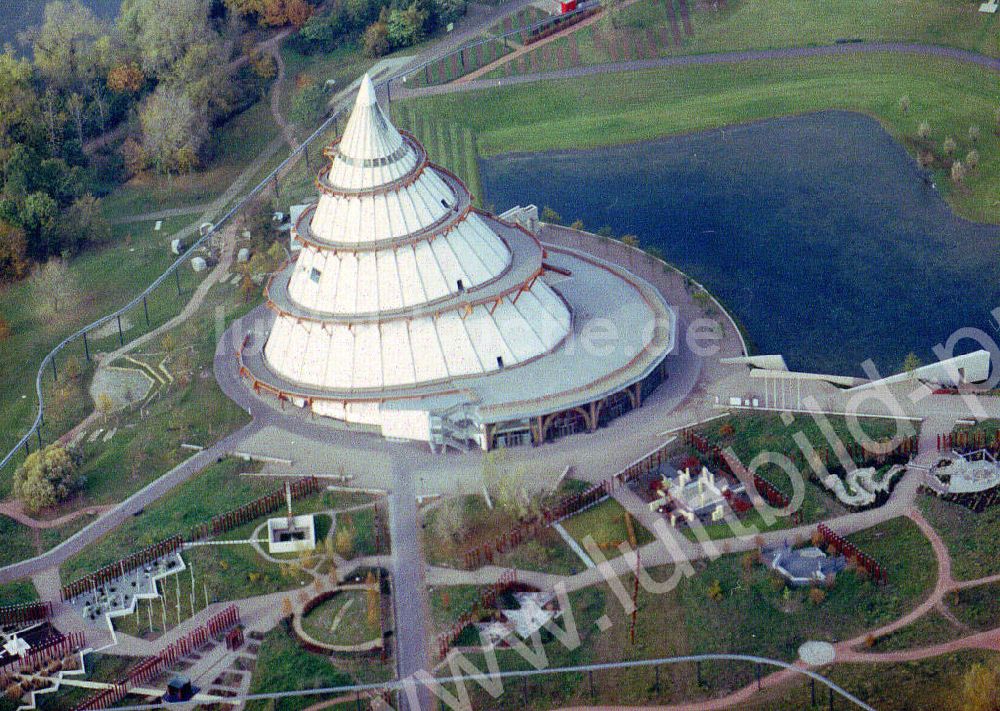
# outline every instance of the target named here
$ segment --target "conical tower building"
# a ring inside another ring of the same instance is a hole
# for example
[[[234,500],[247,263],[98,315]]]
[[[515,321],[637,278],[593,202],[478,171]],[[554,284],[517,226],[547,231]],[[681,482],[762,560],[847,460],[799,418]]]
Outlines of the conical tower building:
[[[571,273],[546,263],[547,251],[534,235],[522,228],[477,210],[465,185],[454,174],[428,161],[426,151],[413,136],[396,130],[379,105],[371,80],[365,75],[342,137],[324,150],[329,162],[316,179],[319,201],[302,213],[292,230],[302,246],[298,258],[271,279],[265,293],[274,321],[262,350],[241,352],[242,371],[254,384],[325,416],[380,427],[384,434],[434,442],[434,431],[490,447],[478,408],[485,400],[477,390],[488,376],[516,379],[517,371],[563,348],[575,326],[571,304],[544,278],[547,272]]]

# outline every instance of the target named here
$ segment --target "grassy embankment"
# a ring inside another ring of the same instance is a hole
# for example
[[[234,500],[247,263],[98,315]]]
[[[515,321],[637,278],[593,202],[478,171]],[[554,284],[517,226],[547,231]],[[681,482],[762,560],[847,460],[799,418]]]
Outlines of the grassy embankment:
[[[996,134],[996,74],[986,69],[951,60],[888,54],[869,55],[698,66],[590,76],[577,80],[548,81],[409,100],[403,102],[426,121],[453,121],[473,132],[481,158],[504,153],[586,148],[647,140],[769,118],[832,109],[852,110],[872,115],[915,156],[922,149],[940,152],[946,135],[958,142],[957,156],[962,157],[974,146],[980,154],[980,166],[959,186],[952,185],[940,160],[935,171],[939,188],[959,214],[970,219],[1000,222],[1000,206],[995,197],[1000,188],[1000,139]],[[916,137],[917,127],[926,119],[933,130],[926,143]],[[970,126],[979,126],[982,136],[974,143],[967,138]],[[899,103],[902,96],[910,97],[910,108],[904,112]]]
[[[575,42],[580,64],[608,63],[633,59],[736,51],[831,45],[841,39],[857,39],[869,42],[899,42],[951,46],[991,56],[1000,56],[999,24],[996,17],[974,11],[975,7],[946,0],[904,0],[888,5],[877,0],[835,0],[817,5],[800,3],[793,0],[769,0],[765,2],[734,0],[721,10],[712,10],[689,1],[692,34],[688,35],[684,29],[678,0],[641,0],[619,11],[612,22],[606,18],[597,24],[585,27],[553,43],[551,48],[539,47],[525,57],[523,65],[533,71],[550,71],[558,68],[558,47],[562,44],[564,61],[571,41]],[[675,19],[681,32],[681,45],[677,44],[671,32],[671,15]],[[488,76],[500,76],[507,72],[502,65]]]

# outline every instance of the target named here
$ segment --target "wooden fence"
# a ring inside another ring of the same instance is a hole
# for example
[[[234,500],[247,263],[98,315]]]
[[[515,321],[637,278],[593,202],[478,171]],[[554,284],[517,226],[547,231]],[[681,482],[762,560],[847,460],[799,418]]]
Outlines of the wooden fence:
[[[98,570],[62,587],[61,596],[62,601],[71,600],[104,584],[124,576],[135,569],[181,550],[184,542],[180,536],[174,536],[152,545],[143,550],[138,552]]]
[[[249,503],[227,512],[213,517],[210,522],[193,527],[188,537],[188,541],[198,541],[229,531],[258,518],[278,510],[285,501],[285,492],[283,486]],[[291,499],[295,500],[313,494],[320,489],[318,477],[308,476],[295,481],[290,484]]]
[[[24,604],[0,607],[0,626],[21,625],[43,621],[49,619],[52,613],[52,604],[48,602],[34,602]]]
[[[203,625],[197,628],[184,637],[168,645],[155,656],[144,659],[127,671],[124,677],[109,687],[97,693],[76,707],[76,711],[85,711],[108,708],[122,701],[128,693],[129,689],[148,682],[178,661],[206,644],[210,638],[222,638],[241,623],[239,609],[236,605],[231,605],[211,618]]]
[[[438,650],[439,658],[444,658],[452,644],[456,641],[464,629],[478,620],[482,614],[495,608],[500,595],[517,585],[517,571],[511,570],[503,573],[497,581],[482,591],[479,599],[475,602],[470,610],[460,616],[447,631],[438,635]]]
[[[81,632],[73,632],[68,635],[58,634],[46,640],[39,645],[33,648],[23,657],[16,658],[0,668],[0,679],[9,679],[21,674],[29,674],[40,670],[51,661],[61,659],[69,654],[82,650],[86,643],[85,634]]]
[[[881,584],[887,582],[888,576],[884,568],[871,557],[863,552],[855,545],[842,536],[834,532],[825,523],[820,523],[817,527],[817,531],[822,538],[831,554],[841,554],[860,568],[865,570],[876,582]]]

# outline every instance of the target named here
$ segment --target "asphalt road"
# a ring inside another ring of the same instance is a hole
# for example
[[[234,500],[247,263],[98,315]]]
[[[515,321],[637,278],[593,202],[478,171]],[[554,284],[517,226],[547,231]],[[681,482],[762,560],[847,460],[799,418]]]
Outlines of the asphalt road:
[[[393,456],[393,471],[396,487],[389,498],[389,523],[391,540],[396,638],[395,642],[398,679],[405,680],[421,670],[428,671],[432,668],[428,652],[428,626],[430,615],[426,581],[426,569],[420,537],[420,526],[413,475],[401,464],[402,457]],[[426,687],[418,686],[408,694],[400,694],[400,709],[414,711],[434,709],[433,696]],[[412,693],[416,701],[410,698]]]

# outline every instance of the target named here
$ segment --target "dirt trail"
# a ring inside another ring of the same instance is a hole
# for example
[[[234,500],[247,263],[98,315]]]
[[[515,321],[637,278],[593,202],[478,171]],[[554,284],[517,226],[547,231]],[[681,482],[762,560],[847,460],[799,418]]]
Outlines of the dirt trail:
[[[53,519],[40,520],[32,517],[26,513],[23,503],[15,499],[0,501],[0,513],[34,530],[43,530],[57,528],[83,515],[99,515],[111,509],[111,505],[91,506],[76,510]]]

